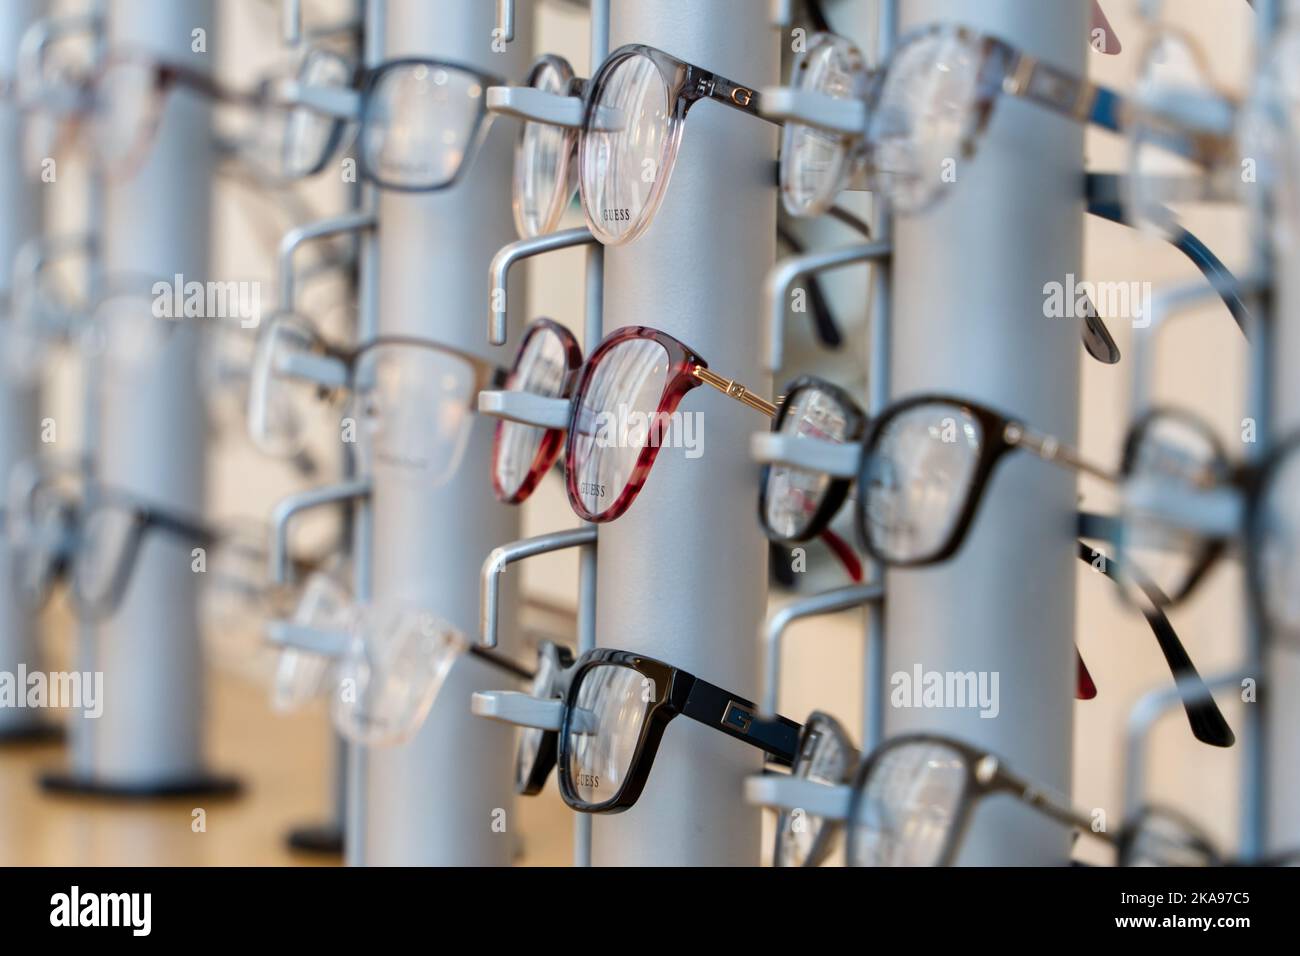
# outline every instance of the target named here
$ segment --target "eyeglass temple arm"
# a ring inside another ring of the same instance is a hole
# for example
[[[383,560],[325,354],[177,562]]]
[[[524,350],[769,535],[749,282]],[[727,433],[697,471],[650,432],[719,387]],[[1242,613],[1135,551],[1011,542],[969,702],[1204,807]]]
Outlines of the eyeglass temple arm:
[[[1078,549],[1079,559],[1097,569],[1122,589],[1126,579],[1140,590],[1147,603],[1139,609],[1153,634],[1179,691],[1191,730],[1195,738],[1208,745],[1220,747],[1233,746],[1235,735],[1205,684],[1180,638],[1157,601],[1151,585],[1125,570],[1116,560],[1101,554],[1080,540]],[[1121,531],[1115,518],[1085,512],[1078,515],[1078,532],[1081,537],[1114,542]]]
[[[695,365],[692,370],[691,375],[702,383],[719,391],[731,398],[763,413],[770,418],[775,417],[778,406],[754,393],[737,381],[728,379],[701,365]]]
[[[1100,830],[1094,829],[1092,820],[1075,810],[1071,805],[1043,791],[1029,782],[999,765],[995,782],[996,788],[1005,791],[1049,818],[1079,831],[1090,834],[1112,845],[1117,845],[1119,839],[1107,829]]]
[[[1019,421],[1010,421],[1004,426],[1003,438],[1009,446],[1027,451],[1048,463],[1094,476],[1110,484],[1117,485],[1121,482],[1119,476],[1084,459],[1076,449],[1061,442],[1052,435],[1036,431]]]
[[[683,715],[738,739],[767,753],[775,763],[785,766],[792,765],[797,752],[798,741],[802,725],[779,715],[761,717],[755,704],[706,681],[679,671],[677,677],[689,679],[692,683],[680,711]]]
[[[258,96],[224,86],[206,73],[177,64],[159,64],[159,75],[164,84],[175,83],[205,95],[216,101],[235,105],[256,106],[260,103]]]
[[[207,546],[215,544],[220,536],[210,527],[190,521],[185,518],[156,510],[148,507],[144,514],[146,524],[177,537],[197,542],[202,545]]]
[[[1240,295],[1240,284],[1236,277],[1201,239],[1179,224],[1170,211],[1168,222],[1164,224],[1167,231],[1166,240],[1191,261],[1210,282],[1241,329],[1245,333],[1251,320],[1250,313]],[[1089,173],[1087,179],[1088,213],[1118,224],[1127,224],[1123,204],[1118,201],[1100,198],[1117,187],[1109,180],[1117,180],[1116,174],[1103,174]]]
[[[530,680],[535,676],[535,672],[516,662],[507,655],[476,645],[471,645],[468,650],[469,654],[519,679]]]

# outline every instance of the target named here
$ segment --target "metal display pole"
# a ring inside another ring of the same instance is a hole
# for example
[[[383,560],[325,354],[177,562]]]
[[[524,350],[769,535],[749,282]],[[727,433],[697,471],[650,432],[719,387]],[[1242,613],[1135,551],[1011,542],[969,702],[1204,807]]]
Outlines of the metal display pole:
[[[135,795],[230,792],[235,781],[210,775],[204,761],[203,723],[205,694],[197,610],[198,576],[192,569],[192,544],[156,534],[143,540],[127,591],[114,615],[97,628],[95,651],[107,698],[100,719],[73,719],[73,732],[89,745],[75,748],[71,773],[46,778],[52,789]],[[198,374],[200,336],[192,325],[172,329],[154,354],[136,355],[129,373],[121,374],[106,357],[101,382],[95,474],[104,484],[183,515],[202,515],[204,506],[206,421]],[[213,151],[209,104],[177,92],[163,99],[157,130],[138,168],[105,184],[103,248],[105,275],[192,282],[208,278]],[[209,0],[114,0],[107,6],[108,47],[144,50],[165,63],[178,63],[205,73],[210,71],[215,5]],[[104,331],[109,354],[138,353],[138,324],[127,323]]]
[[[23,170],[21,119],[16,101],[10,97],[0,100],[0,154],[8,156],[9,175],[0,178],[0,208],[5,211],[0,220],[0,304],[1,309],[13,310],[13,267],[16,254],[23,244],[41,233],[44,191],[16,171]],[[38,448],[40,383],[38,371],[30,370],[30,379],[14,366],[0,373],[0,480],[6,488],[13,466],[36,457]],[[7,584],[15,579],[9,544],[0,541],[0,672],[15,674],[24,668],[33,671],[40,669],[39,631],[34,613],[22,607],[13,588]],[[41,17],[44,0],[16,0],[0,7],[0,82],[12,83],[18,74],[20,42],[27,28]],[[49,739],[55,731],[38,710],[23,708],[0,708],[0,742]],[[13,326],[12,316],[0,316],[0,362],[9,359],[14,343],[7,342]]]
[[[514,850],[512,734],[506,727],[474,717],[468,706],[473,692],[500,684],[497,672],[469,656],[454,666],[421,730],[403,746],[366,751],[363,849],[359,861],[369,864],[509,864]],[[379,334],[427,337],[480,355],[485,353],[480,316],[486,311],[483,267],[514,232],[508,184],[513,160],[511,129],[501,123],[492,130],[472,160],[466,175],[449,189],[429,195],[384,192],[379,198],[378,262]],[[479,562],[496,544],[518,538],[518,510],[495,502],[487,470],[493,434],[492,420],[477,415],[461,467],[449,481],[437,488],[380,474],[374,476],[370,557],[374,600],[413,603],[429,609],[470,636],[477,631]],[[388,0],[385,13],[385,57],[432,56],[470,64],[512,79],[525,74],[531,43],[531,11],[524,6],[514,18],[515,42],[493,51],[494,5],[475,0]],[[504,810],[505,832],[494,826]],[[359,557],[367,539],[358,536]],[[502,643],[511,650],[510,633]]]
[[[755,470],[747,451],[755,412],[713,394],[695,394],[684,400],[681,412],[701,414],[707,438],[703,460],[690,460],[673,448],[663,450],[633,509],[601,530],[598,557],[597,632],[600,642],[670,662],[720,686],[758,692],[757,632],[763,618],[767,551],[754,514]],[[761,370],[761,341],[755,330],[764,276],[775,255],[776,199],[771,170],[777,144],[774,126],[704,102],[691,111],[666,197],[648,231],[629,245],[605,249],[605,310],[609,328],[640,324],[664,329],[709,358],[717,369],[760,392],[770,388]],[[760,855],[760,812],[739,801],[743,779],[761,765],[759,753],[691,721],[677,721],[664,736],[648,785],[633,810],[593,820],[594,865],[757,865]],[[611,10],[610,45],[644,42],[757,89],[777,81],[778,43],[762,5],[749,0],[615,0]]]
[[[1084,127],[1007,96],[1001,98],[975,158],[953,157],[958,179],[935,209],[894,221],[892,383],[894,396],[936,391],[960,395],[1024,417],[1036,427],[1072,442],[1079,414],[1079,349],[1076,323],[1044,317],[1043,284],[1080,273],[1083,198],[1073,185],[1081,179]],[[984,720],[977,708],[889,708],[885,732],[938,731],[987,747],[1028,777],[1064,793],[1070,792],[1075,608],[1074,477],[1024,455],[1005,460],[985,490],[980,513],[960,553],[945,564],[887,574],[887,672],[998,673],[1001,713]],[[1000,37],[1078,76],[1086,70],[1088,4],[1017,0],[981,5],[947,0],[902,0],[900,32],[936,21],[962,22]],[[1010,803],[982,807],[960,856],[963,863],[989,865],[1057,865],[1069,855],[1068,831]]]
[[[1300,846],[1300,741],[1295,730],[1300,711],[1295,691],[1300,687],[1300,652],[1280,639],[1265,640],[1264,622],[1251,619],[1247,651],[1250,660],[1263,667],[1268,685],[1256,704],[1249,705],[1248,722],[1258,734],[1250,755],[1254,773],[1246,778],[1243,799],[1244,828],[1243,853],[1255,856]],[[1282,371],[1300,360],[1300,280],[1300,247],[1293,242],[1269,244],[1269,215],[1286,215],[1268,200],[1255,213],[1256,268],[1270,275],[1274,282],[1272,300],[1253,304],[1265,317],[1252,342],[1252,368],[1256,373],[1265,372],[1267,393],[1255,396],[1255,404],[1268,403],[1274,439],[1284,439],[1300,430],[1300,381]],[[1272,38],[1279,34],[1283,16],[1293,25],[1300,16],[1300,8],[1275,0],[1261,0],[1257,5],[1256,56],[1267,56]],[[1256,435],[1266,436],[1265,423],[1256,420]],[[1257,415],[1259,410],[1251,408],[1247,414]]]

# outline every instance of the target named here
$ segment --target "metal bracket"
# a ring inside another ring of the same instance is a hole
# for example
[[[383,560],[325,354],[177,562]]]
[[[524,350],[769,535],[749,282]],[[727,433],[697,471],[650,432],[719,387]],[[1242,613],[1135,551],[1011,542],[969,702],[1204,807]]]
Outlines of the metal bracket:
[[[865,132],[869,113],[865,102],[857,98],[844,99],[784,86],[771,86],[760,91],[759,110],[766,118],[805,125],[827,132],[851,136],[862,136]]]
[[[347,632],[335,631],[325,631],[283,620],[273,620],[266,624],[266,634],[269,642],[279,647],[297,649],[328,658],[338,658],[343,656],[352,638]]]
[[[512,542],[493,549],[482,566],[481,582],[480,647],[497,647],[500,609],[500,579],[509,565],[526,558],[595,542],[597,533],[595,526],[585,526],[580,528],[547,534]]]
[[[508,281],[510,269],[518,262],[546,252],[597,242],[588,228],[581,227],[516,241],[503,246],[492,259],[489,269],[489,310],[488,341],[494,345],[504,345],[507,339],[508,321]]]
[[[279,310],[292,313],[294,307],[296,278],[294,273],[293,260],[296,251],[307,242],[353,232],[359,232],[374,228],[377,224],[377,214],[373,212],[353,212],[296,227],[285,234],[281,240],[278,251],[279,277]]]
[[[854,479],[857,475],[863,448],[859,443],[835,443],[821,439],[769,431],[754,433],[751,437],[751,457],[760,464],[788,466],[826,474],[837,478]]]
[[[478,411],[483,414],[504,420],[551,429],[567,429],[571,412],[571,399],[550,398],[523,391],[503,390],[483,390],[478,395]]]
[[[299,106],[328,117],[352,121],[359,119],[363,100],[360,92],[352,89],[304,84],[296,80],[285,80],[275,85],[275,97],[277,105],[290,107]]]
[[[313,383],[327,389],[340,389],[349,386],[347,366],[338,359],[328,356],[300,353],[277,354],[274,369],[277,374]]]
[[[277,503],[272,512],[270,567],[271,579],[274,584],[283,585],[290,581],[290,564],[288,535],[289,525],[293,518],[300,513],[330,504],[367,499],[371,492],[371,482],[366,478],[310,490],[286,497]]]
[[[494,114],[571,129],[577,129],[583,126],[585,106],[583,99],[573,96],[566,96],[529,87],[496,86],[488,88],[486,95],[487,110]]]
[[[803,778],[777,774],[756,774],[748,777],[744,783],[744,797],[750,804],[788,810],[799,809],[810,815],[829,820],[844,821],[848,819],[852,788],[846,785],[829,785],[817,783]]]
[[[787,296],[794,283],[803,276],[859,263],[885,261],[892,253],[892,242],[873,242],[864,244],[783,259],[775,265],[769,273],[765,285],[765,304],[769,319],[768,331],[769,343],[767,358],[767,370],[774,374],[779,372],[783,359],[784,328]]]
[[[763,639],[765,654],[762,702],[762,714],[771,716],[777,713],[781,664],[781,648],[785,633],[792,624],[801,619],[833,613],[883,601],[885,592],[881,584],[873,582],[836,589],[788,604],[769,616],[764,628]],[[869,699],[870,695],[883,692],[883,688],[866,688],[863,695]]]

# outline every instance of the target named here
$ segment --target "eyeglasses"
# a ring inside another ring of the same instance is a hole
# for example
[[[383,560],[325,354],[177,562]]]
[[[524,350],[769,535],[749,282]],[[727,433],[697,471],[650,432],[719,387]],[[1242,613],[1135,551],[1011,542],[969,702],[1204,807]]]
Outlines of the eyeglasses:
[[[625,811],[635,804],[645,785],[667,723],[681,714],[766,752],[772,763],[790,766],[801,726],[783,717],[763,718],[751,702],[666,663],[629,652],[605,648],[588,651],[573,664],[571,655],[554,645],[542,645],[532,695],[548,699],[564,696],[564,718],[560,731],[525,730],[520,733],[516,761],[516,783],[520,793],[539,793],[552,766],[557,766],[560,793],[567,806],[581,812],[608,813]]]
[[[568,398],[571,406],[565,428],[549,428],[506,421],[498,422],[493,453],[493,484],[499,500],[516,504],[526,499],[564,448],[567,495],[575,513],[585,521],[604,522],[616,519],[630,507],[645,482],[663,443],[669,439],[672,417],[686,393],[705,384],[771,417],[777,408],[742,385],[711,371],[703,358],[669,334],[647,327],[624,327],[605,337],[585,363],[572,332],[545,318],[529,324],[504,389],[549,398]]]
[[[1167,204],[1194,198],[1210,187],[1205,175],[1229,171],[1235,181],[1239,176],[1234,137],[1238,110],[1236,102],[1213,86],[1208,58],[1188,33],[1162,24],[1148,42],[1142,54],[1137,91],[1125,125],[1129,146],[1129,175],[1124,178],[1126,206],[1131,224],[1166,232],[1171,219]],[[1180,143],[1190,144],[1191,148],[1179,148]]]
[[[839,387],[811,376],[792,381],[771,426],[774,432],[841,445],[861,443],[854,507],[858,534],[870,555],[887,566],[922,566],[946,561],[961,547],[993,469],[1010,452],[1021,447],[1046,461],[1116,482],[1120,479],[1084,461],[1073,449],[1019,421],[951,396],[919,396],[893,403],[870,423],[855,401]],[[758,509],[765,534],[782,543],[806,541],[826,528],[847,499],[852,480],[796,467],[769,465],[763,470]],[[1092,550],[1082,546],[1078,556],[1124,586],[1147,621],[1179,686],[1200,680],[1193,663],[1162,611],[1160,554],[1128,546],[1119,562],[1106,559],[1095,565]],[[1215,746],[1231,746],[1234,736],[1210,695],[1182,695],[1190,725],[1196,738]],[[1127,450],[1121,472],[1126,478],[1147,468]],[[1133,534],[1126,528],[1120,539],[1129,542]]]
[[[1118,839],[1119,858],[1118,865],[1126,867],[1154,866],[1167,867],[1212,867],[1242,865],[1271,866],[1300,866],[1300,851],[1278,853],[1257,862],[1229,860],[1215,848],[1214,844],[1192,820],[1171,808],[1147,806],[1125,825]]]
[[[816,33],[794,65],[791,86],[837,100],[866,102],[866,125],[860,134],[832,134],[797,123],[786,124],[780,174],[783,201],[791,214],[805,216],[824,212],[837,193],[851,182],[888,197],[896,211],[915,214],[941,199],[945,185],[944,165],[956,157],[972,158],[987,128],[999,95],[1026,99],[1063,116],[1118,132],[1127,107],[1120,95],[1046,63],[1002,41],[961,26],[938,24],[920,28],[901,39],[882,70],[868,71],[859,49],[845,38]],[[1171,137],[1166,146],[1195,155],[1195,144],[1182,137]]]
[[[136,172],[146,159],[159,127],[168,98],[174,92],[183,90],[220,103],[254,109],[262,105],[256,97],[224,87],[205,73],[179,64],[159,62],[140,50],[117,50],[109,53],[91,74],[78,79],[75,95],[76,107],[62,110],[51,128],[61,128],[57,133],[44,132],[39,138],[54,150],[78,135],[83,118],[89,117],[90,146],[96,158],[110,175],[126,177]]]
[[[758,109],[759,95],[752,89],[654,48],[636,43],[614,49],[587,84],[584,123],[577,140],[579,188],[589,228],[596,239],[608,246],[630,242],[646,231],[665,195],[681,141],[687,114],[694,104],[705,98],[762,119]]]
[[[1189,413],[1164,409],[1151,412],[1133,425],[1125,442],[1125,473],[1130,502],[1125,514],[1123,548],[1136,560],[1150,563],[1163,596],[1171,607],[1187,599],[1226,550],[1232,535],[1239,536],[1250,596],[1270,632],[1293,639],[1300,634],[1300,589],[1296,582],[1300,560],[1300,436],[1293,436],[1277,444],[1263,461],[1231,465],[1224,448],[1208,425]],[[1132,498],[1147,493],[1174,501],[1198,493],[1213,494],[1228,491],[1234,502],[1229,520],[1232,531],[1208,532],[1180,526],[1143,507],[1132,505]]]
[[[11,541],[16,554],[17,588],[33,605],[44,601],[52,584],[67,573],[75,609],[85,619],[107,618],[117,610],[128,588],[141,549],[152,533],[161,533],[189,545],[210,546],[218,536],[201,522],[146,503],[127,493],[96,485],[80,496],[53,482],[41,482],[24,502],[12,509]]]
[[[863,762],[841,725],[831,715],[814,713],[801,731],[791,775],[837,790],[847,798],[842,820],[796,810],[782,812],[777,824],[774,863],[787,866],[818,866],[830,855],[841,832],[846,833],[846,862],[851,866],[951,866],[957,858],[974,809],[979,800],[997,794],[1008,795],[1052,819],[1112,843],[1117,841],[1107,833],[1094,831],[1088,818],[1009,771],[996,756],[949,737],[930,734],[899,735],[876,748]]]
[[[355,68],[331,51],[319,50],[307,56],[300,69],[301,106],[325,119],[309,120],[303,112],[294,113],[286,144],[286,171],[296,176],[318,173],[342,143],[354,108],[335,94],[359,91],[360,101],[355,113],[359,175],[383,189],[410,192],[436,191],[456,184],[488,131],[485,89],[503,82],[501,78],[468,65],[425,58],[393,59],[372,68]]]
[[[575,159],[578,137],[578,130],[532,121],[524,121],[520,126],[515,149],[513,183],[513,206],[516,228],[521,238],[532,238],[556,230],[565,209],[578,189]],[[568,61],[556,55],[543,55],[532,66],[524,85],[544,92],[564,96],[583,96],[587,82],[576,77]]]
[[[1108,832],[1094,830],[1089,819],[1008,769],[997,756],[946,736],[927,734],[899,736],[877,748],[859,768],[852,784],[846,826],[846,858],[850,866],[949,866],[955,863],[974,809],[982,799],[1004,794],[1057,822],[1110,843],[1115,840]]]
[[[421,727],[455,662],[467,654],[486,662],[516,679],[531,679],[534,675],[498,653],[471,644],[458,629],[426,612],[394,605],[378,604],[354,609],[348,629],[350,637],[344,654],[335,667],[336,692],[330,708],[336,728],[348,739],[367,746],[392,746],[409,739]]]
[[[334,347],[320,338],[306,321],[292,316],[278,316],[262,328],[254,357],[249,392],[248,420],[250,437],[261,450],[288,458],[303,452],[307,421],[318,395],[349,393],[360,461],[368,467],[385,467],[436,482],[443,482],[456,472],[468,441],[474,402],[479,391],[504,381],[504,371],[464,351],[421,339],[397,336],[379,337],[353,350]]]

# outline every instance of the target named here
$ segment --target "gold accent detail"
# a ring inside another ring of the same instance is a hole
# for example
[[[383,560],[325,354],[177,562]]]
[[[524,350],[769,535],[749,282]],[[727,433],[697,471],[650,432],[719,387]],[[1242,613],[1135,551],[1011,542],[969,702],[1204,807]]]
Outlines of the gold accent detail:
[[[1038,59],[1028,54],[1021,54],[1013,73],[1004,78],[1003,88],[1008,95],[1017,96],[1023,95],[1028,89],[1033,75],[1038,65]]]
[[[1098,92],[1096,87],[1086,80],[1080,80],[1080,88],[1072,112],[1074,119],[1084,123],[1090,116],[1094,107]]]
[[[695,366],[692,373],[697,380],[724,393],[729,397],[761,412],[770,417],[775,417],[777,406],[755,394],[738,382],[724,377],[703,366]]]
[[[752,99],[753,91],[743,88],[738,87],[732,90],[731,97],[732,101],[741,106],[748,106]]]

